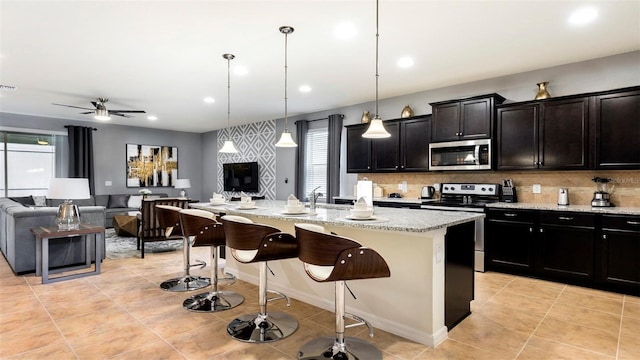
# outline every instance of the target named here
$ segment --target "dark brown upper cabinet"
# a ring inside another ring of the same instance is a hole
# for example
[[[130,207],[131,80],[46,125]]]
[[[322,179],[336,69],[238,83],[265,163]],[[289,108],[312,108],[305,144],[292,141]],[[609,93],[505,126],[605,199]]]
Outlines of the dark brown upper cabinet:
[[[497,170],[504,170],[546,169],[551,170],[569,169],[576,170],[589,168],[588,157],[588,124],[589,104],[588,97],[553,99],[532,103],[511,104],[498,106],[497,113]]]
[[[347,173],[376,172],[417,171],[428,171],[428,147],[431,137],[430,133],[431,129],[429,120],[432,115],[424,115],[405,119],[397,119],[384,121],[384,126],[392,137],[381,139],[366,139],[361,137],[369,124],[362,124],[346,126],[347,130]]]
[[[459,100],[454,100],[430,103],[432,107],[432,141],[436,142],[491,138],[493,130],[492,125],[494,121],[495,105],[500,104],[506,99],[497,94],[490,94]]]
[[[591,97],[591,128],[593,132],[591,138],[591,145],[593,147],[594,169],[640,169],[640,87],[634,87],[601,94]]]

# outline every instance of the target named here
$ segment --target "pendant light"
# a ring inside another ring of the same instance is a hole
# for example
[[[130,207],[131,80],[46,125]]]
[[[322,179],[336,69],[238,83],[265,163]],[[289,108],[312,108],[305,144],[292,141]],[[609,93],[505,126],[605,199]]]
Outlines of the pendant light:
[[[292,138],[291,134],[288,130],[288,126],[287,99],[288,101],[287,92],[287,68],[288,70],[287,61],[287,40],[289,34],[293,33],[294,28],[290,26],[281,26],[279,29],[280,32],[285,35],[285,77],[284,97],[285,103],[285,127],[280,139],[275,145],[277,147],[297,147],[297,145]]]
[[[379,28],[379,4],[378,0],[376,0],[376,54],[375,59],[376,63],[375,86],[375,117],[371,120],[368,128],[362,137],[375,139],[382,138],[387,138],[391,136],[384,127],[382,120],[378,112],[378,86],[379,70],[378,72],[379,64],[378,56]]]
[[[231,140],[230,117],[230,61],[236,57],[231,54],[222,54],[223,58],[227,60],[228,64],[228,104],[227,119],[228,139],[224,143],[223,147],[218,151],[221,153],[238,153],[238,151]]]

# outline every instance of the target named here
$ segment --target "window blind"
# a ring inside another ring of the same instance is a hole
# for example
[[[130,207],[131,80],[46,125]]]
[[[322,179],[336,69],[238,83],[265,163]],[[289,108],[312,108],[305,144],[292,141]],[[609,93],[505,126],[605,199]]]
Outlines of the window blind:
[[[305,170],[306,174],[305,181],[305,196],[308,196],[311,191],[317,187],[320,187],[316,191],[326,195],[326,189],[328,138],[328,128],[318,128],[316,129],[309,129],[306,136],[305,161]]]

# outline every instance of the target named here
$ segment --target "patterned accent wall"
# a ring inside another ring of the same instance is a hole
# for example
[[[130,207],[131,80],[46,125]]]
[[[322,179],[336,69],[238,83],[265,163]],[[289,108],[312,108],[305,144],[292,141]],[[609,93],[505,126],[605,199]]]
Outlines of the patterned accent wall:
[[[275,120],[271,120],[262,122],[244,125],[218,130],[217,148],[220,149],[224,143],[228,138],[230,132],[231,138],[239,153],[234,154],[218,153],[217,180],[217,189],[223,189],[223,163],[248,162],[257,161],[259,166],[259,193],[250,195],[264,195],[266,199],[274,200],[276,195],[276,147]],[[223,192],[225,196],[238,196],[240,193],[232,192]]]

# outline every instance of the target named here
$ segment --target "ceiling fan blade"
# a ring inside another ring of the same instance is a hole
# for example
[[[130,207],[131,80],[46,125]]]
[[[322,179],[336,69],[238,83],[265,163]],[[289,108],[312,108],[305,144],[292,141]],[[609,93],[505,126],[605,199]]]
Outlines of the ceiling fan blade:
[[[108,110],[110,114],[111,113],[147,113],[143,110]]]
[[[83,112],[79,114],[95,114],[95,111],[91,111],[87,112]]]
[[[88,108],[84,107],[81,107],[69,105],[62,104],[52,103],[54,105],[67,107],[74,108],[82,109],[87,110],[95,110],[93,109]]]
[[[98,104],[94,101],[89,102],[96,108],[98,108]]]
[[[132,116],[126,115],[125,114],[115,113],[109,112],[109,115],[121,116],[122,117],[128,118],[132,118]]]

